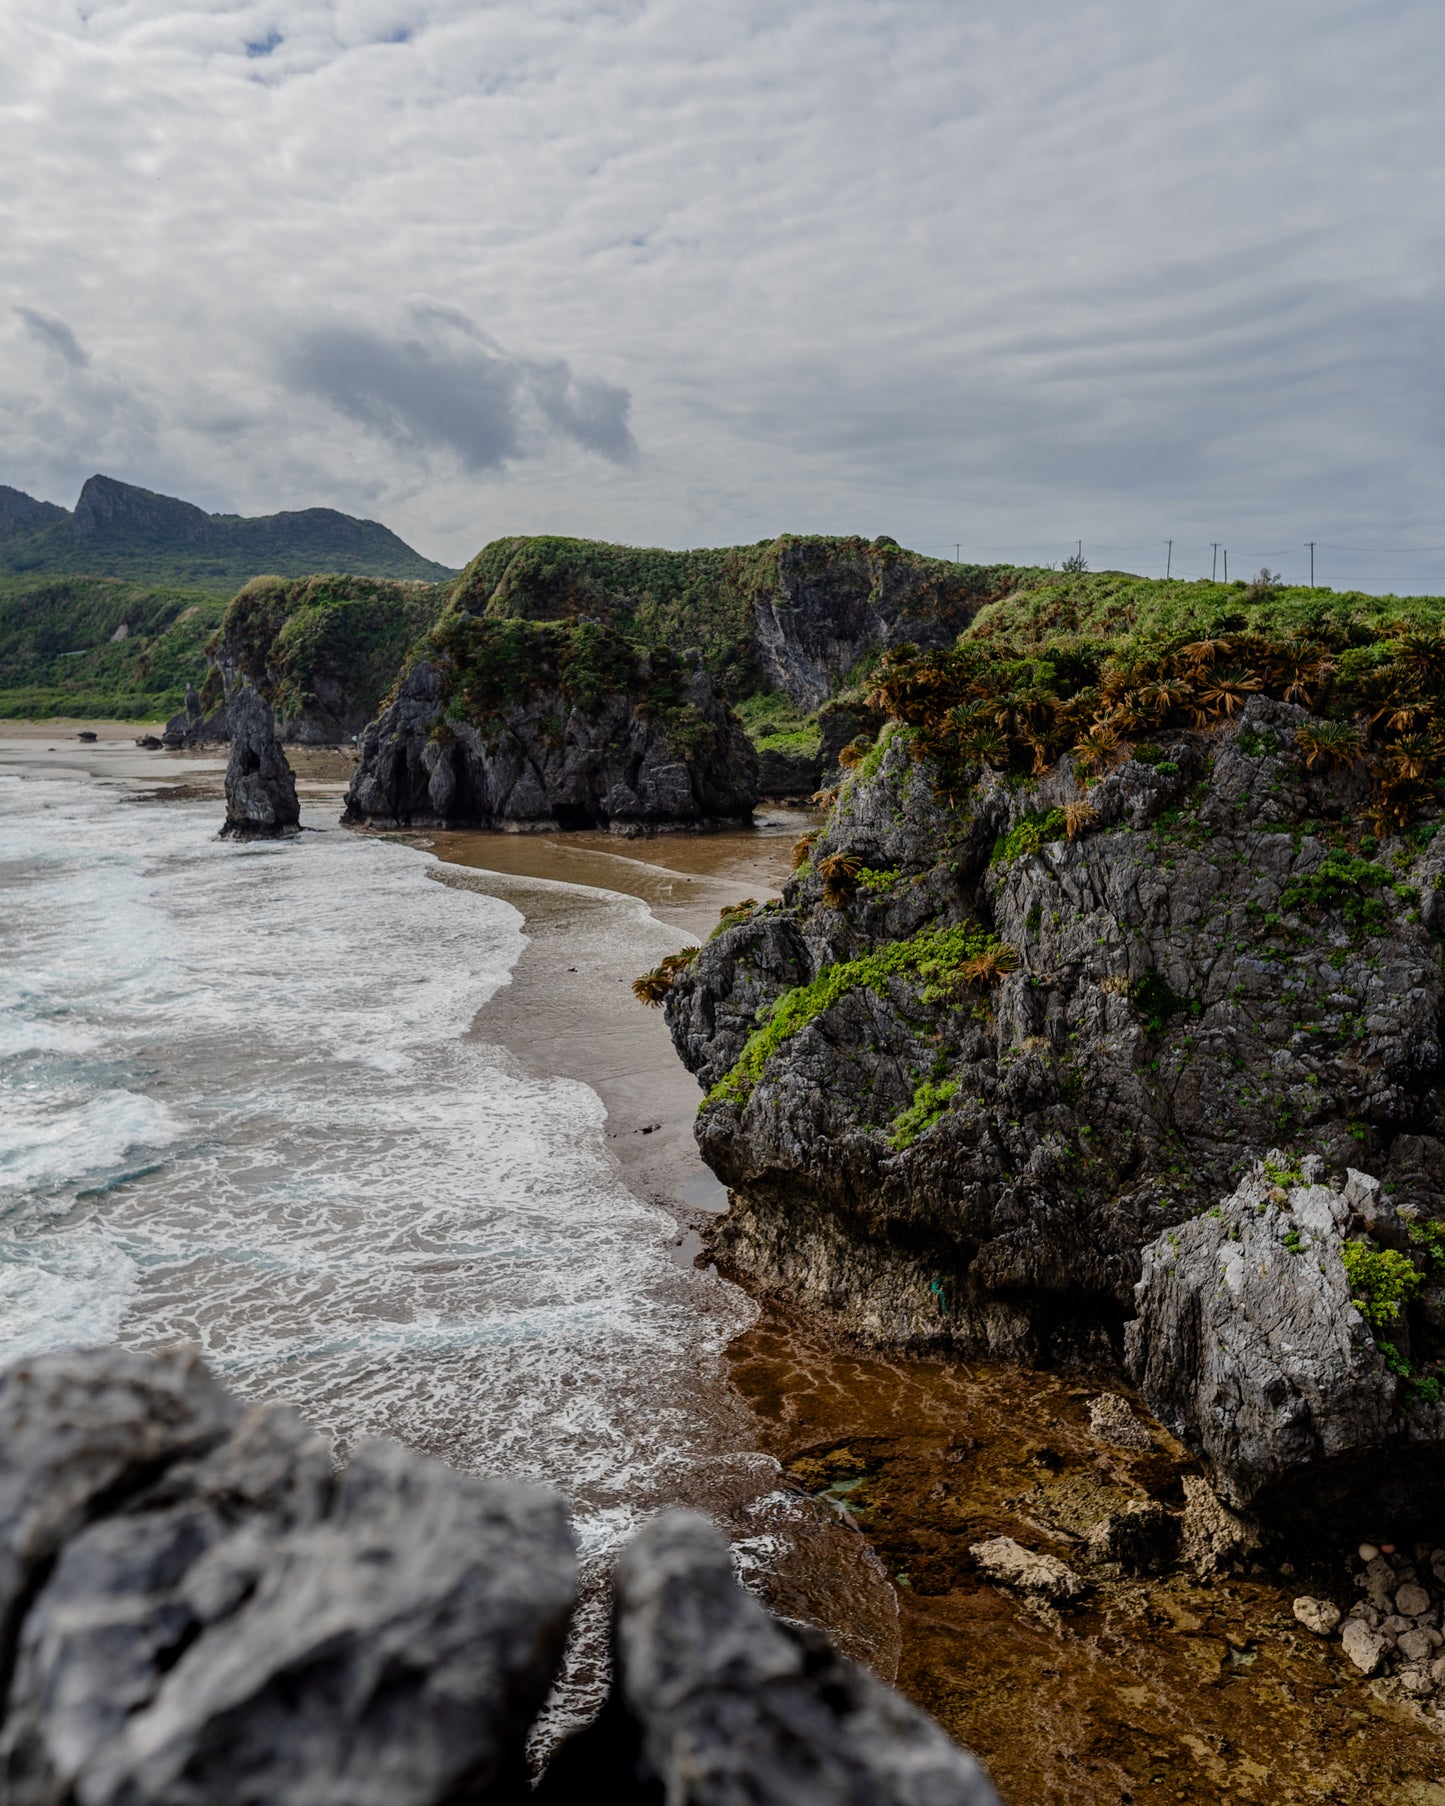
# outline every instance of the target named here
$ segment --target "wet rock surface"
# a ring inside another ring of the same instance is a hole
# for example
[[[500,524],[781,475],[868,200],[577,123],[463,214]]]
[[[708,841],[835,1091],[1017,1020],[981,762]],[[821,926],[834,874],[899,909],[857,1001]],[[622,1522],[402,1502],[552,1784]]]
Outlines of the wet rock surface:
[[[685,684],[686,721],[674,723],[644,706],[642,693],[614,690],[586,709],[560,691],[540,690],[486,722],[470,722],[447,713],[448,675],[438,662],[421,658],[413,664],[386,710],[360,737],[358,767],[346,799],[346,821],[386,827],[428,826],[607,827],[619,830],[690,826],[749,817],[757,798],[758,759],[746,732],[705,673],[695,670]]]
[[[1106,1376],[1066,1369],[1031,1373],[1011,1364],[874,1354],[826,1335],[817,1321],[786,1305],[766,1304],[762,1318],[729,1352],[735,1379],[794,1483],[846,1511],[895,1581],[903,1640],[897,1685],[980,1757],[1007,1806],[1114,1806],[1126,1799],[1251,1806],[1368,1806],[1430,1798],[1440,1779],[1442,1742],[1434,1705],[1354,1666],[1341,1645],[1342,1622],[1324,1637],[1299,1621],[1293,1605],[1301,1595],[1347,1608],[1363,1595],[1351,1579],[1361,1563],[1341,1524],[1326,1548],[1256,1533],[1226,1549],[1219,1529],[1231,1516],[1218,1506],[1214,1539],[1182,1534],[1211,1493],[1194,1459],[1129,1395],[1135,1418],[1150,1431],[1147,1450],[1121,1448],[1090,1429],[1090,1406]],[[1059,1560],[1089,1582],[1086,1596],[1064,1611],[1045,1609],[982,1573],[969,1547],[999,1536]],[[1096,1555],[1098,1526],[1132,1508],[1175,1526],[1173,1549],[1142,1571]],[[1350,1524],[1354,1537],[1385,1525],[1368,1519]]]
[[[299,832],[299,807],[294,776],[280,744],[271,707],[254,688],[246,684],[237,690],[229,705],[231,748],[225,777],[226,817],[221,836],[240,839],[289,837]]]
[[[193,1358],[102,1349],[39,1357],[0,1374],[0,1634],[3,1638],[0,1797],[19,1806],[316,1806],[441,1806],[527,1798],[526,1743],[559,1666],[578,1582],[563,1500],[542,1487],[462,1475],[387,1441],[362,1442],[337,1474],[327,1445],[287,1409],[241,1407]],[[997,1806],[979,1766],[927,1718],[812,1633],[788,1629],[737,1584],[726,1544],[705,1520],[679,1513],[655,1522],[624,1555],[615,1608],[616,1685],[597,1725],[570,1745],[543,1780],[544,1798],[730,1800],[888,1801]]]
[[[839,1659],[822,1638],[782,1624],[737,1586],[726,1546],[707,1520],[680,1511],[653,1521],[624,1552],[615,1577],[614,1695],[602,1718],[561,1750],[540,1790],[543,1803],[612,1797],[697,1803],[814,1801],[845,1806],[935,1801],[967,1806],[998,1806],[998,1798],[976,1762],[923,1715],[854,1664]]]

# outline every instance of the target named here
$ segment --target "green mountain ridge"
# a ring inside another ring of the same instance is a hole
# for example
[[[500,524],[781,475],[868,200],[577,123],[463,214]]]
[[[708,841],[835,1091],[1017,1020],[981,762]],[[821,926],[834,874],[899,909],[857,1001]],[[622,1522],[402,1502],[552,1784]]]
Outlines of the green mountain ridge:
[[[311,508],[257,517],[210,513],[186,501],[95,474],[86,481],[73,512],[0,485],[0,574],[25,577],[121,578],[153,585],[181,586],[228,594],[258,574],[303,577],[322,571],[343,571],[352,575],[435,582],[452,579],[457,572],[419,554],[385,526],[325,508]]]

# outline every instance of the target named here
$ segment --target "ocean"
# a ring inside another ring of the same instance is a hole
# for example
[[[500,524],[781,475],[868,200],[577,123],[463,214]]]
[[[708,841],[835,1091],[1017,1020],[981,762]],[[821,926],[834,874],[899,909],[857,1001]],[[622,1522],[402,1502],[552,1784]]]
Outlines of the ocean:
[[[359,1436],[385,1434],[464,1469],[538,1479],[568,1495],[582,1551],[596,1567],[647,1512],[669,1499],[773,1498],[764,1518],[777,1519],[776,1467],[741,1444],[721,1351],[754,1313],[741,1291],[669,1258],[675,1220],[625,1188],[605,1151],[602,1102],[584,1083],[530,1073],[472,1026],[525,947],[524,917],[501,899],[436,881],[430,853],[336,829],[333,808],[307,819],[316,830],[282,843],[220,842],[215,801],[160,801],[91,778],[0,774],[0,1363],[47,1349],[117,1340],[142,1350],[188,1344],[246,1398],[292,1403],[344,1453]],[[596,1651],[575,1669],[570,1718],[597,1693]],[[752,1556],[765,1562],[770,1533],[760,1533]]]

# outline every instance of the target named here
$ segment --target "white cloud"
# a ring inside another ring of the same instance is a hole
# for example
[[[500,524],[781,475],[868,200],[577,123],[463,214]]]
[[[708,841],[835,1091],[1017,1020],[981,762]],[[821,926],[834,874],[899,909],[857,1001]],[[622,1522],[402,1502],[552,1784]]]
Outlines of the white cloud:
[[[1442,173],[1436,120],[1445,13],[1423,0],[1366,8],[1344,0],[972,1],[530,0],[12,1],[0,13],[0,149],[25,178],[6,193],[0,329],[0,480],[67,502],[92,468],[247,511],[322,501],[379,515],[429,553],[458,561],[495,533],[545,529],[677,544],[747,540],[781,529],[860,530],[990,556],[1061,556],[1081,534],[1094,561],[1145,564],[1170,536],[1190,569],[1222,538],[1239,558],[1300,570],[1305,539],[1382,551],[1321,554],[1324,580],[1445,589],[1445,555],[1404,551],[1445,541],[1440,376]]]

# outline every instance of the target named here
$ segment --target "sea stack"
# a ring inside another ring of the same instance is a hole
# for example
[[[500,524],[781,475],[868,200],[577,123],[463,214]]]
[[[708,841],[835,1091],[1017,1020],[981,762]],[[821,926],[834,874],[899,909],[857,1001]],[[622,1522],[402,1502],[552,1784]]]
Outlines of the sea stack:
[[[248,682],[237,689],[230,703],[231,750],[225,780],[227,815],[221,836],[242,839],[287,837],[299,833],[299,808],[294,777],[277,736],[272,709],[263,697]]]

